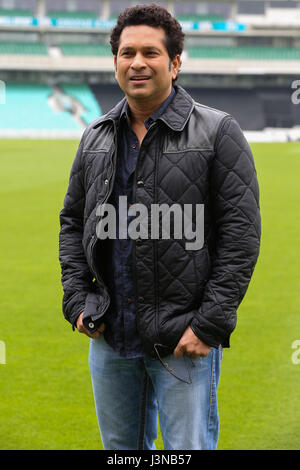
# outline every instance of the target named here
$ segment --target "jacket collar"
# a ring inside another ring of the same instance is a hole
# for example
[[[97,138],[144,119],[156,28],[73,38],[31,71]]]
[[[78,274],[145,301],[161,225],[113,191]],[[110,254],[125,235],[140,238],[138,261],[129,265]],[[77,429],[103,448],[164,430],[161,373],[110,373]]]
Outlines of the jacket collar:
[[[174,131],[182,131],[186,124],[191,114],[194,107],[194,101],[190,95],[180,86],[174,86],[176,94],[175,95],[171,102],[158,119],[162,121]],[[95,129],[99,127],[104,123],[108,121],[112,121],[116,124],[120,117],[126,98],[124,97],[119,103],[106,114],[98,119],[91,128]]]

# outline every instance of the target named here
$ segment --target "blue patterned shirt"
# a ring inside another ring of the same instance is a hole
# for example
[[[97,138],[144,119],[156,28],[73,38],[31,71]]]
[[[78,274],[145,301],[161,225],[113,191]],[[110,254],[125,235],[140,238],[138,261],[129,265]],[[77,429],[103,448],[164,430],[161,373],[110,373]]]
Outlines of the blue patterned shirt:
[[[122,356],[129,358],[141,357],[144,355],[140,338],[137,329],[136,319],[134,286],[132,276],[132,239],[118,239],[119,196],[127,196],[128,207],[132,202],[133,179],[137,160],[140,148],[138,138],[131,128],[127,112],[128,104],[126,99],[121,113],[118,140],[117,166],[113,190],[108,202],[114,205],[116,212],[116,226],[117,240],[109,240],[108,247],[108,288],[111,298],[111,302],[106,320],[105,338],[112,348]],[[147,130],[154,121],[160,117],[175,95],[175,91],[173,87],[170,95],[161,105],[144,123]],[[127,215],[127,228],[131,219]]]

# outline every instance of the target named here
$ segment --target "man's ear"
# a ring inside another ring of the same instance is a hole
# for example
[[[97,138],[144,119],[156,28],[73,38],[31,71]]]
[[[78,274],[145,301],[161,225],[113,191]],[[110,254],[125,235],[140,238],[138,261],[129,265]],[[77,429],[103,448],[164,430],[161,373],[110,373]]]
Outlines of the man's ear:
[[[117,72],[117,56],[114,56],[114,64],[115,72]]]
[[[180,55],[176,55],[172,61],[171,62],[172,66],[173,80],[175,80],[177,76],[180,69],[181,63],[181,59]]]

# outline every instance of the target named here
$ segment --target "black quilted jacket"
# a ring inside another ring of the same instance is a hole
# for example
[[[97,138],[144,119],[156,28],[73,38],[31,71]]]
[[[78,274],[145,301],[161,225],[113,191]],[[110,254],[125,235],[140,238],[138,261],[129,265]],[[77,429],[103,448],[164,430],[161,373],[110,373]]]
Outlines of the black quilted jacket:
[[[133,241],[133,257],[136,312],[139,332],[146,352],[152,356],[154,343],[166,345],[163,355],[173,351],[188,324],[203,342],[214,347],[229,347],[229,338],[236,325],[236,311],[245,294],[258,257],[260,241],[259,189],[251,150],[237,122],[228,114],[196,103],[184,89],[177,85],[175,97],[159,119],[150,126],[141,146],[134,177],[133,201],[146,205],[149,210],[152,203],[204,204],[205,210],[204,246],[198,250],[186,250],[186,239],[142,239]],[[89,125],[83,135],[72,167],[68,189],[60,216],[60,259],[64,292],[63,313],[73,326],[82,310],[85,324],[92,332],[94,323],[107,315],[110,299],[105,281],[109,267],[106,261],[105,240],[96,239],[96,226],[100,218],[96,214],[97,206],[107,200],[113,187],[115,173],[118,120],[124,99],[115,108]]]

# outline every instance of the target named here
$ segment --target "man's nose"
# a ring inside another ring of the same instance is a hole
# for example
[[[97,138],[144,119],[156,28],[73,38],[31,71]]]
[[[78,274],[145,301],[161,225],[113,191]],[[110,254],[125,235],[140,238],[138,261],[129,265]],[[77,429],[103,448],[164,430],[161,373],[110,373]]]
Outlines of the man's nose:
[[[133,62],[132,60],[131,67],[134,69],[139,70],[145,67],[146,65],[142,54],[137,53],[134,57]]]

